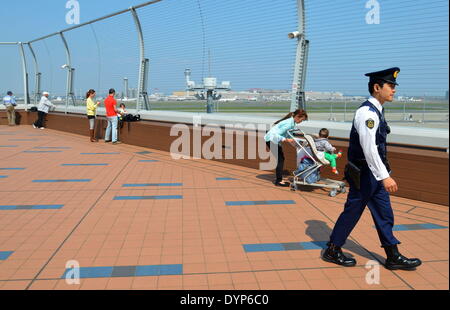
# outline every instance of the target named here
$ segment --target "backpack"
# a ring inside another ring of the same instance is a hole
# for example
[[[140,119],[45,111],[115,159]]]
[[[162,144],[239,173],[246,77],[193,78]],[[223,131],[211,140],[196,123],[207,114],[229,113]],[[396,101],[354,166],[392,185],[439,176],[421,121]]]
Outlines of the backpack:
[[[133,122],[140,121],[140,115],[138,114],[136,115],[129,114],[125,115],[125,116],[123,120],[127,122]]]

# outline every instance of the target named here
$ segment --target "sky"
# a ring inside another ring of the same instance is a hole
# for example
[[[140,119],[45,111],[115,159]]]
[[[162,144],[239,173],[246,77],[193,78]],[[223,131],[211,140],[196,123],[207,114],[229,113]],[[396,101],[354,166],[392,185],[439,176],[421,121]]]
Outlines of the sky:
[[[203,77],[212,76],[221,81],[230,81],[233,90],[244,90],[252,88],[289,89],[292,85],[296,46],[296,41],[287,39],[287,33],[297,29],[296,0],[273,1],[269,0],[164,0],[158,3],[138,10],[144,33],[146,57],[150,59],[149,91],[169,93],[185,88],[184,69],[191,68],[194,82],[200,83]],[[363,0],[321,1],[305,0],[306,12],[306,37],[310,42],[306,86],[306,91],[334,91],[352,95],[365,95],[367,91],[367,80],[364,73],[396,66],[401,67],[396,94],[415,96],[431,95],[442,96],[448,89],[448,1],[440,0],[418,1]],[[130,13],[65,33],[72,54],[76,93],[81,94],[91,87],[103,92],[110,88],[123,89],[123,78],[128,77],[130,87],[137,87],[139,64],[139,48],[135,26]],[[2,0],[2,11],[10,17],[0,19],[0,42],[17,41],[25,42],[70,27],[66,22],[67,0],[44,0],[38,1],[20,0],[10,1]],[[42,77],[42,88],[60,96],[65,93],[66,72],[60,68],[67,60],[60,38],[56,36],[33,44]],[[0,94],[10,89],[20,94],[23,88],[21,63],[17,46],[0,46]],[[78,0],[80,7],[80,23],[84,22],[145,2],[141,0]],[[373,7],[366,8],[367,2],[379,4],[379,24],[367,24],[366,17]],[[26,49],[30,88],[33,92],[35,71],[29,50]]]

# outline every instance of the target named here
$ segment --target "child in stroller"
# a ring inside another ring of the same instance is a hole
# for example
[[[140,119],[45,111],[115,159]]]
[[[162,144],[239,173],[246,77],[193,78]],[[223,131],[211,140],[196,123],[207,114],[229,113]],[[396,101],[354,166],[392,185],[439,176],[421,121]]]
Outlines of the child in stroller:
[[[322,152],[324,152],[324,156],[327,161],[329,161],[331,167],[334,174],[338,174],[336,162],[336,159],[342,157],[342,152],[341,150],[336,154],[333,153],[336,151],[336,148],[331,145],[328,140],[329,135],[329,131],[327,128],[323,128],[319,131],[319,135],[315,137],[314,141],[317,151]]]
[[[294,140],[297,146],[297,169],[293,172],[294,178],[291,188],[293,190],[298,190],[297,185],[311,186],[313,187],[328,188],[332,190],[328,193],[333,198],[338,192],[343,193],[345,192],[345,183],[337,180],[325,179],[320,177],[320,168],[325,165],[330,165],[329,161],[325,159],[325,152],[320,152],[317,150],[315,142],[312,136],[302,133],[304,138],[295,138],[292,130],[289,134]]]

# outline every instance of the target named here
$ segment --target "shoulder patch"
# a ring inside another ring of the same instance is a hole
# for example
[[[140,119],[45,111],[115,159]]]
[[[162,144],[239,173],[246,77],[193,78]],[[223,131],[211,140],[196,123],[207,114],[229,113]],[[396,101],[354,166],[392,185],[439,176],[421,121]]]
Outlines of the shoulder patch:
[[[370,129],[374,128],[375,123],[373,119],[370,118],[366,120],[366,126]]]

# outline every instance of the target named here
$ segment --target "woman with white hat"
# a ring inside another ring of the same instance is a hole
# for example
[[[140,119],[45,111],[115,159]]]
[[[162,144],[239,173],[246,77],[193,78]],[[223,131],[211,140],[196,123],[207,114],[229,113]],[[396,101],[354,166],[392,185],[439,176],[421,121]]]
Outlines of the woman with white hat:
[[[44,129],[45,116],[48,114],[50,108],[54,108],[55,107],[48,98],[49,97],[49,93],[47,92],[43,92],[43,96],[42,96],[38,106],[38,118],[33,125],[34,128]]]

